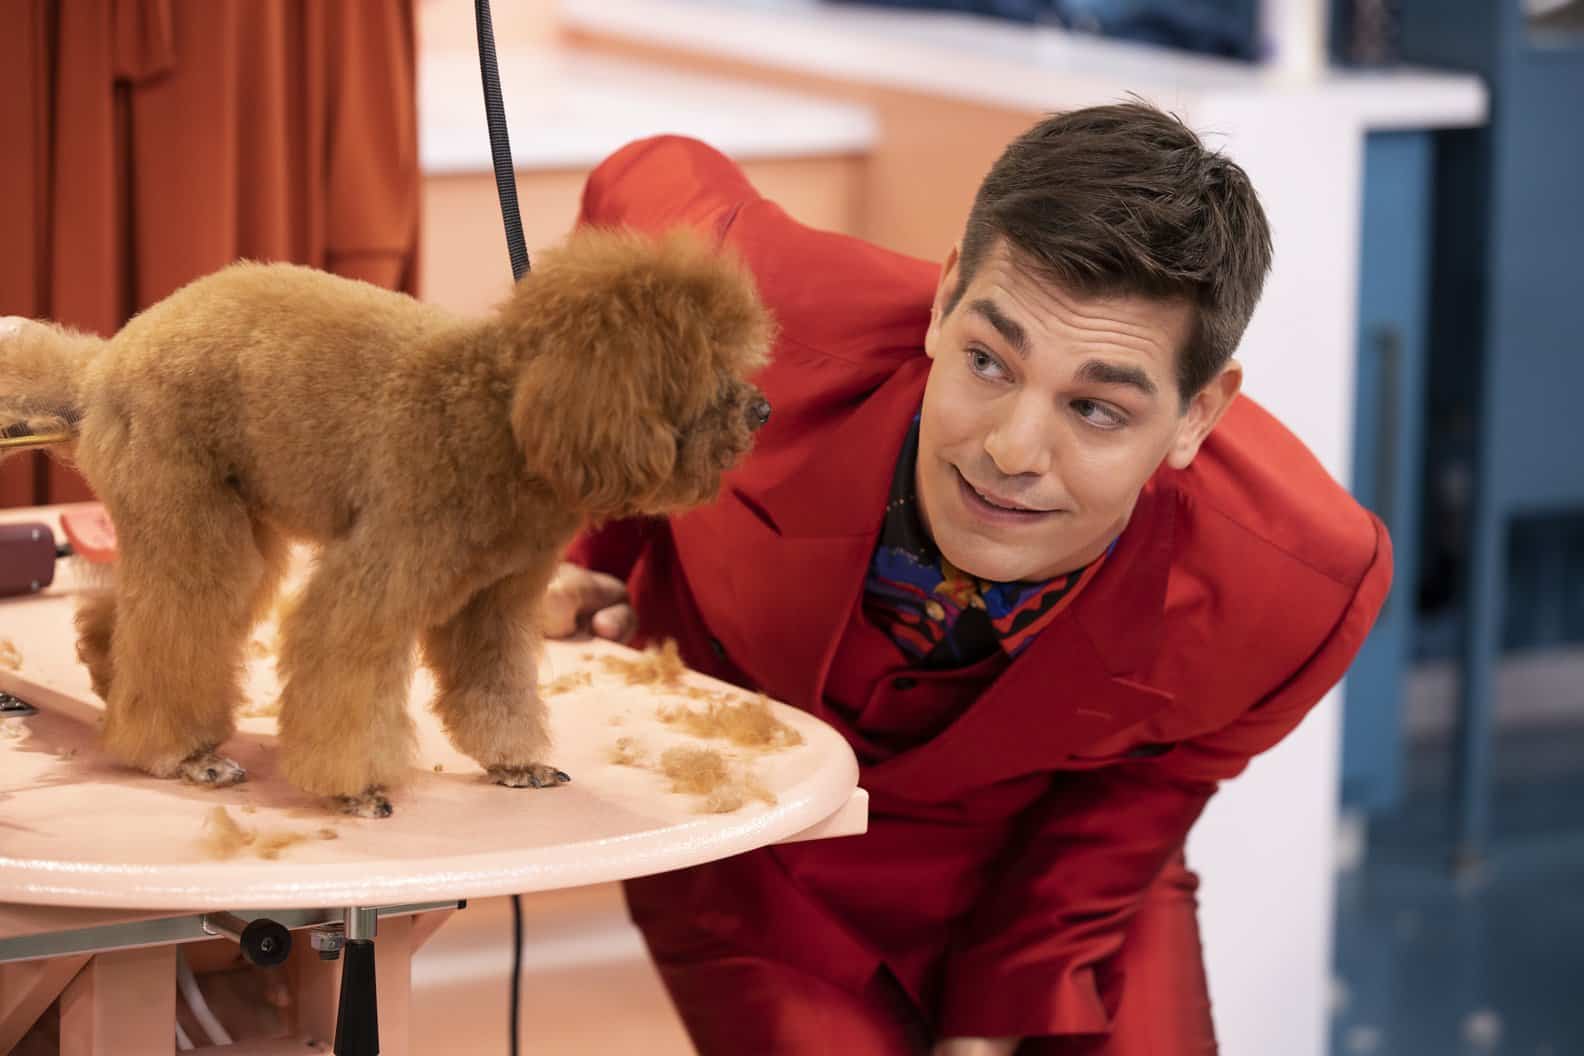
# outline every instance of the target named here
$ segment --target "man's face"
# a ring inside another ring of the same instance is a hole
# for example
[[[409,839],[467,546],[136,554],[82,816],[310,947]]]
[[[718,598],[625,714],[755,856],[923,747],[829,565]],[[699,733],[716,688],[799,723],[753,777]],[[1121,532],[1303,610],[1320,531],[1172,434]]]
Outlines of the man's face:
[[[947,561],[973,576],[994,581],[1039,580],[1082,567],[1098,557],[1126,525],[1141,489],[1163,460],[1184,468],[1237,390],[1241,374],[1234,362],[1183,408],[1176,378],[1177,356],[1189,337],[1194,317],[1188,304],[1135,297],[1084,297],[1050,284],[1019,264],[1003,241],[986,255],[959,303],[946,315],[946,304],[957,283],[957,251],[947,258],[925,347],[932,363],[923,401],[916,475],[922,520]]]

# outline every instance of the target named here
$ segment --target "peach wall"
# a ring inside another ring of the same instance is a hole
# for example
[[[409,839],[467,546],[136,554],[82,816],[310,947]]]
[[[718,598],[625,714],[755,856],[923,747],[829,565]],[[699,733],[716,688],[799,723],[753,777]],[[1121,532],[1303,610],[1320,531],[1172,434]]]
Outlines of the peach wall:
[[[424,299],[460,311],[482,311],[498,301],[510,287],[510,269],[495,183],[491,173],[452,174],[425,177],[420,262],[420,288]],[[799,219],[814,226],[851,233],[861,227],[867,164],[860,156],[748,161],[744,167],[749,177],[761,191]],[[530,254],[561,239],[574,222],[587,169],[517,172],[519,209]]]

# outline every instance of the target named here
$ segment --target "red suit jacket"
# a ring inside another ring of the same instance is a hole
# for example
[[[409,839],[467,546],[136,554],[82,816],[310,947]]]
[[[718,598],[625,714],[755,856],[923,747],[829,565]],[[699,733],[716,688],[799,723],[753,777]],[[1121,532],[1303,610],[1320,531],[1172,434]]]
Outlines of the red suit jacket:
[[[1239,398],[1186,471],[1159,470],[1101,571],[1017,659],[966,700],[951,673],[913,671],[861,617],[861,593],[898,452],[920,400],[929,363],[922,348],[939,266],[800,225],[756,192],[730,160],[699,142],[667,136],[629,145],[602,164],[588,180],[580,222],[653,231],[691,224],[744,258],[781,325],[772,363],[758,378],[774,414],[714,505],[667,521],[618,521],[580,537],[568,557],[627,579],[647,639],[674,638],[690,666],[813,712],[853,740],[871,798],[871,830],[865,836],[782,846],[628,885],[633,913],[661,960],[705,939],[801,969],[857,993],[885,965],[940,1035],[1103,1035],[1111,1028],[1125,980],[1117,958],[1146,894],[1179,857],[1187,833],[1219,783],[1280,740],[1343,675],[1387,595],[1391,567],[1389,538],[1289,432],[1250,399]],[[863,734],[862,715],[872,708],[941,711],[956,716],[922,743],[889,749]],[[1203,989],[1193,927],[1171,930],[1128,973],[1179,961]]]

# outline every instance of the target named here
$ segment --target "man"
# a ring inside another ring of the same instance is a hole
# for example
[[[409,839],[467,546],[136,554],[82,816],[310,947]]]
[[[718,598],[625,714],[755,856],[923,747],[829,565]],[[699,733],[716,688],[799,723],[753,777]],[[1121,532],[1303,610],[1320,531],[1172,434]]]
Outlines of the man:
[[[666,521],[599,525],[576,543],[551,596],[549,633],[675,639],[690,666],[808,710],[843,732],[857,752],[871,799],[871,830],[863,837],[789,845],[627,884],[629,907],[701,1052],[1032,1052],[1164,1056],[1215,1051],[1183,840],[1218,784],[1285,735],[1342,675],[1383,602],[1391,576],[1389,540],[1286,430],[1239,392],[1243,371],[1231,357],[1258,298],[1271,254],[1267,222],[1244,173],[1167,114],[1133,103],[1047,118],[1009,147],[982,184],[961,241],[939,269],[853,240],[805,229],[760,197],[727,159],[696,142],[666,137],[625,147],[589,178],[581,222],[654,230],[690,223],[745,259],[782,326],[772,365],[757,379],[775,408],[752,453],[711,507]]]

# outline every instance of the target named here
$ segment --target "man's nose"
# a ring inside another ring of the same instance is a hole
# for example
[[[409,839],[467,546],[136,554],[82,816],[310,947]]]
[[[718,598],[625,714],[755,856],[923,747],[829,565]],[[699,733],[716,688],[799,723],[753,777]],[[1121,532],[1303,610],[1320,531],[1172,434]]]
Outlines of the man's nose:
[[[1044,415],[1035,409],[1021,405],[1014,408],[1009,416],[998,423],[985,438],[985,449],[1000,472],[1009,477],[1045,473],[1050,469],[1051,453]]]

